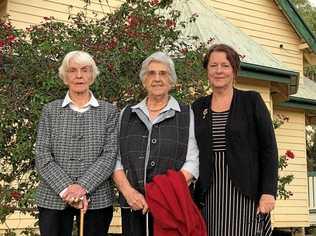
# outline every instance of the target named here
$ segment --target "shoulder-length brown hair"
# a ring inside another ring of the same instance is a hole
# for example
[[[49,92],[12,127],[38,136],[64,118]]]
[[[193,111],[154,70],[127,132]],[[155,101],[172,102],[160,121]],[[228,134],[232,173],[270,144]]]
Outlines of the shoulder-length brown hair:
[[[206,55],[204,57],[203,66],[206,70],[208,67],[209,59],[212,53],[215,52],[224,52],[226,55],[227,60],[229,61],[233,69],[233,72],[236,79],[238,72],[240,68],[240,57],[238,53],[231,47],[225,44],[213,44],[209,49]]]

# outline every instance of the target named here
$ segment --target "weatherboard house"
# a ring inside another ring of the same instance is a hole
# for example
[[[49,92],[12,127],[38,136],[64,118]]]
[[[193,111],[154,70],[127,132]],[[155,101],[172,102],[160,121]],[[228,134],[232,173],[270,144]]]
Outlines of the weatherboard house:
[[[305,23],[289,0],[258,0],[254,1],[244,0],[174,0],[173,7],[181,11],[183,19],[196,13],[200,16],[183,31],[183,35],[197,35],[202,40],[206,42],[211,38],[213,43],[225,43],[231,45],[243,56],[240,73],[236,83],[239,89],[254,90],[260,92],[273,117],[280,115],[289,117],[289,121],[276,130],[277,141],[280,155],[290,148],[295,154],[295,158],[289,161],[289,165],[281,174],[294,174],[294,179],[288,188],[293,194],[288,200],[277,200],[277,205],[272,215],[273,227],[285,229],[292,231],[293,235],[304,235],[304,228],[316,224],[316,196],[313,189],[313,179],[309,179],[307,171],[305,127],[309,124],[316,124],[316,83],[303,76],[303,67],[307,64],[316,64],[316,38]],[[0,0],[0,15],[9,14],[12,24],[19,28],[25,28],[32,24],[37,24],[46,16],[52,16],[61,21],[67,21],[69,13],[82,10],[85,4],[80,0]],[[113,11],[124,1],[118,0],[101,1],[91,0],[91,4],[87,6],[86,12],[92,16],[93,11],[101,14],[105,11]],[[34,221],[31,217],[16,213],[9,218],[6,223],[11,228],[21,229],[32,225]],[[111,229],[113,233],[120,231],[120,223],[118,215],[113,220]],[[0,225],[0,232],[7,227]]]

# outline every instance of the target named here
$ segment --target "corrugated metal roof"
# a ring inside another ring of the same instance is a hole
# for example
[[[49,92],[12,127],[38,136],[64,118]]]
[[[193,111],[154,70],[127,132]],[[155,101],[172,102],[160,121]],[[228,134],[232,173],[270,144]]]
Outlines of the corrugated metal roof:
[[[195,22],[190,23],[183,31],[184,37],[189,36],[198,36],[203,42],[207,42],[211,38],[213,39],[212,43],[224,43],[233,47],[239,54],[243,56],[242,61],[244,62],[262,66],[270,67],[278,69],[289,70],[286,66],[277,59],[269,52],[263,48],[260,44],[257,43],[241,30],[233,25],[225,18],[217,14],[202,0],[175,0],[173,4],[173,8],[181,11],[180,21],[184,21],[190,18],[195,13],[199,15]]]
[[[290,96],[290,98],[294,98],[292,99],[298,98],[302,99],[313,100],[315,103],[316,95],[316,82],[310,79],[306,78],[304,78],[303,81],[303,83],[300,83],[299,86],[297,93]]]

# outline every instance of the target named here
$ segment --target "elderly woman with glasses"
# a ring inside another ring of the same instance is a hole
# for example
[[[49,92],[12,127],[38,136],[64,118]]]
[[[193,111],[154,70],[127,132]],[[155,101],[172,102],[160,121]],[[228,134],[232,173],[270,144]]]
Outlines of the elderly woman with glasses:
[[[59,70],[59,76],[68,87],[68,91],[64,99],[58,99],[46,105],[43,110],[41,119],[39,123],[36,144],[36,166],[40,179],[36,199],[39,210],[39,226],[41,235],[50,236],[72,236],[74,215],[78,221],[80,213],[78,208],[82,208],[85,213],[85,227],[84,235],[90,236],[95,235],[103,235],[107,232],[112,218],[114,194],[112,182],[110,177],[113,171],[118,148],[117,139],[119,114],[114,106],[105,101],[97,100],[89,89],[99,72],[94,60],[88,53],[81,51],[72,51],[65,56]]]
[[[120,156],[117,161],[115,170],[113,175],[113,179],[117,186],[121,194],[122,220],[123,235],[152,235],[152,218],[150,213],[146,214],[148,209],[148,205],[144,197],[145,189],[144,185],[152,180],[154,176],[166,173],[168,169],[178,170],[182,172],[187,182],[190,183],[192,179],[198,177],[198,150],[194,133],[194,122],[193,113],[189,106],[179,103],[169,93],[175,84],[177,79],[174,64],[170,57],[161,52],[156,52],[148,57],[142,64],[140,74],[140,78],[144,87],[147,92],[146,98],[136,105],[126,107],[121,113],[120,132]]]

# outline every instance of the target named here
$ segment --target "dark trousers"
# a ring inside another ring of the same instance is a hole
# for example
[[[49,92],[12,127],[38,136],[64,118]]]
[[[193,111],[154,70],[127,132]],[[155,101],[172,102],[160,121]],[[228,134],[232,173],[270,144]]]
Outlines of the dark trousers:
[[[141,210],[137,211],[132,211],[129,209],[125,209],[121,208],[122,226],[122,235],[125,236],[146,236],[146,215],[143,215]],[[152,236],[153,234],[153,219],[150,213],[149,214],[149,235]]]
[[[73,228],[74,216],[76,216],[76,220],[78,227],[79,232],[80,210],[70,207],[68,207],[63,210],[58,210],[43,208],[39,207],[39,220],[40,236],[71,236]],[[88,210],[84,217],[84,236],[102,236],[107,235],[108,230],[113,216],[113,206],[107,208],[92,210]]]

